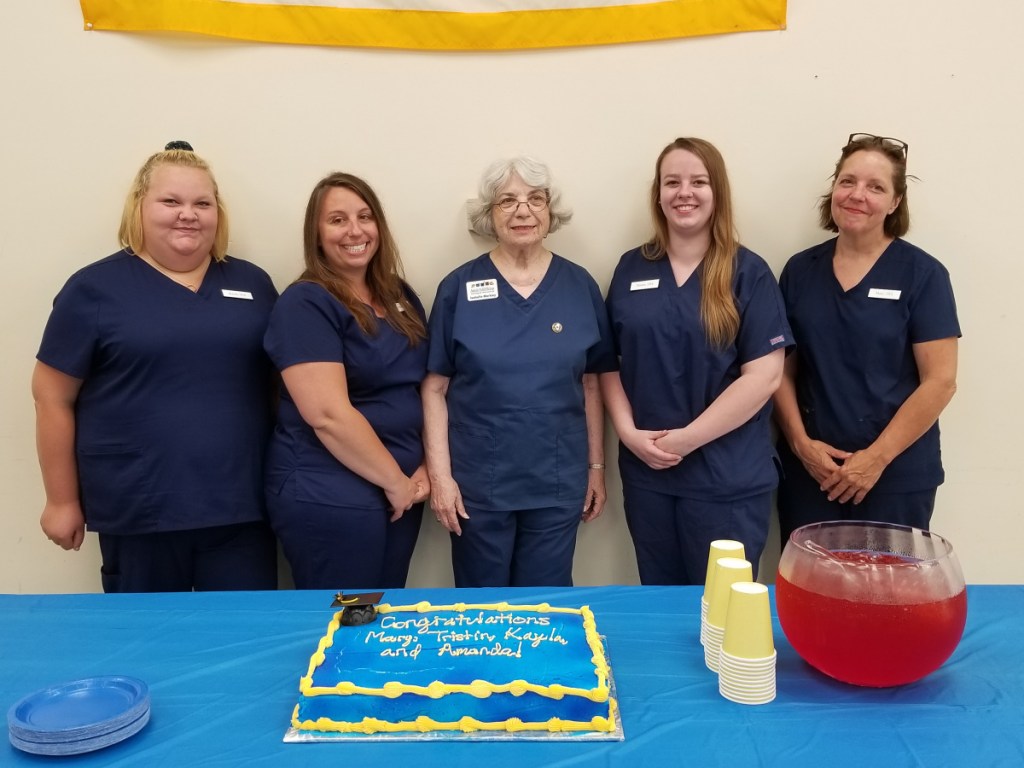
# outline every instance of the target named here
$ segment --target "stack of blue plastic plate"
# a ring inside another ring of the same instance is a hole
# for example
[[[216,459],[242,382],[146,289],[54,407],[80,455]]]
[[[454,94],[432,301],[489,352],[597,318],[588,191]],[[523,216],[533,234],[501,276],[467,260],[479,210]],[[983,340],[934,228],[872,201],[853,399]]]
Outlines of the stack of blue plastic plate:
[[[142,680],[124,676],[106,676],[84,679],[42,689],[25,697],[13,705],[8,712],[9,737],[13,746],[26,752],[43,755],[71,755],[93,751],[121,742],[141,730],[150,719],[150,697],[148,687]]]

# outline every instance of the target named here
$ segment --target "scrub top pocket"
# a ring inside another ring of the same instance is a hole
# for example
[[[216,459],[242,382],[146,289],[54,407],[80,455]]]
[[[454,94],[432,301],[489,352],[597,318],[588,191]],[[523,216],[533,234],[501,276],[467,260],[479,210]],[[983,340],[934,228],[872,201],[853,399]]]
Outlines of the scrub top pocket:
[[[496,447],[492,431],[457,423],[450,423],[449,450],[453,477],[458,484],[463,500],[471,505],[485,506],[492,500]]]

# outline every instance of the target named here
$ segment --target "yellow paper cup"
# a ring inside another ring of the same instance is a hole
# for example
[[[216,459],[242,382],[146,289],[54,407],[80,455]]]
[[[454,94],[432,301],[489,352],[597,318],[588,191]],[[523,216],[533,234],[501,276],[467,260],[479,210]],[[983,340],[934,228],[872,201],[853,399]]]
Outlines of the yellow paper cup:
[[[722,628],[726,626],[728,604],[730,599],[730,587],[737,582],[752,582],[752,567],[750,562],[739,558],[724,557],[716,560],[714,573],[712,577],[712,590],[709,601],[707,624]]]
[[[772,656],[775,651],[774,647],[768,590],[765,585],[749,582],[736,582],[731,584],[722,644],[722,650],[734,657],[745,659],[762,659]]]
[[[713,586],[712,581],[714,573],[714,567],[717,560],[723,557],[731,557],[741,559],[745,559],[744,547],[742,543],[732,540],[716,540],[711,542],[709,552],[709,556],[706,574],[704,593],[704,598],[708,599]]]

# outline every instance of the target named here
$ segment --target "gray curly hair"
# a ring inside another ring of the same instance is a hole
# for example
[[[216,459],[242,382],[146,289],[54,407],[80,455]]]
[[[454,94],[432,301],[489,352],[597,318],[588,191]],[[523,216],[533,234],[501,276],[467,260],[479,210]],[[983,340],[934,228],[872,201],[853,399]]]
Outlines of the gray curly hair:
[[[563,207],[559,190],[552,185],[550,172],[546,164],[531,157],[522,156],[514,158],[498,160],[490,165],[481,177],[478,196],[469,206],[470,230],[483,237],[496,238],[493,220],[493,208],[499,193],[508,183],[514,174],[524,182],[531,187],[546,190],[549,200],[550,227],[548,231],[552,233],[571,220],[573,214],[571,209]]]

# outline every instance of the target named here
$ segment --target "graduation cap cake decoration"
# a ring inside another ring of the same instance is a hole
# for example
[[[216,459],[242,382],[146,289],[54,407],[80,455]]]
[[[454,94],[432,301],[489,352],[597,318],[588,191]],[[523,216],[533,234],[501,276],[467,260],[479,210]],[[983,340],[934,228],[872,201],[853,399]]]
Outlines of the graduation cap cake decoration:
[[[347,595],[340,591],[335,597],[331,607],[343,607],[340,623],[344,626],[358,626],[374,622],[377,616],[376,603],[380,602],[384,592],[352,594]]]

